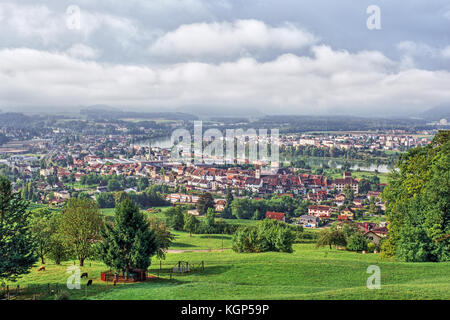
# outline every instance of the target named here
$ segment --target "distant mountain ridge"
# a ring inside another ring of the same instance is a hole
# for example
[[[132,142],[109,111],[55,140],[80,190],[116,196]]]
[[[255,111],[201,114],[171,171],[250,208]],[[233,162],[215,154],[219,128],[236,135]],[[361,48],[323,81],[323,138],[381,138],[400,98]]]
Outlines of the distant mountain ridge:
[[[256,109],[250,108],[237,107],[227,106],[204,106],[188,105],[186,106],[179,107],[174,110],[181,112],[184,112],[198,116],[199,118],[220,117],[264,117],[266,114]]]
[[[105,105],[96,105],[80,109],[80,114],[95,119],[121,119],[125,118],[148,119],[161,119],[161,118],[169,120],[197,120],[198,118],[191,114],[179,112],[150,112],[128,111],[123,111],[117,108],[112,107]]]
[[[446,105],[441,105],[433,107],[424,112],[420,113],[418,116],[424,119],[428,120],[437,121],[443,119],[445,119],[450,120],[450,104]]]

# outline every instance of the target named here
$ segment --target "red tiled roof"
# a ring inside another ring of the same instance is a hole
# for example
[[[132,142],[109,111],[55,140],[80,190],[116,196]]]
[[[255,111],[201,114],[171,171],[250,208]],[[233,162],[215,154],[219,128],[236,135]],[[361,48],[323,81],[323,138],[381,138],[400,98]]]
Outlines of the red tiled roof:
[[[269,211],[267,212],[266,213],[266,218],[278,220],[282,221],[285,215],[284,213],[278,212],[273,212]]]

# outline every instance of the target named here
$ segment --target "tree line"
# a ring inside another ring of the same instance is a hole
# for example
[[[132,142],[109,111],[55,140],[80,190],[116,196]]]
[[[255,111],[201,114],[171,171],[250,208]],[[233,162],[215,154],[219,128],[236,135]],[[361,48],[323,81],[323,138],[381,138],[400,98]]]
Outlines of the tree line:
[[[414,148],[401,156],[396,166],[399,170],[391,173],[389,177],[389,182],[382,195],[383,199],[386,203],[386,217],[389,222],[388,229],[389,238],[383,244],[381,253],[385,256],[394,256],[405,261],[450,261],[450,144],[450,130],[442,130],[436,135],[430,145]]]
[[[143,215],[138,206],[131,198],[125,195],[116,205],[114,220],[108,221],[100,216],[98,204],[93,199],[69,199],[61,212],[44,208],[28,211],[29,202],[22,198],[20,193],[13,192],[11,182],[4,177],[0,177],[0,281],[14,281],[22,275],[28,273],[33,265],[38,262],[45,265],[46,259],[51,259],[57,264],[70,259],[77,259],[81,267],[87,259],[100,259],[109,267],[127,274],[134,269],[147,269],[153,256],[163,259],[172,241],[173,237],[165,223],[154,218],[149,219]]]

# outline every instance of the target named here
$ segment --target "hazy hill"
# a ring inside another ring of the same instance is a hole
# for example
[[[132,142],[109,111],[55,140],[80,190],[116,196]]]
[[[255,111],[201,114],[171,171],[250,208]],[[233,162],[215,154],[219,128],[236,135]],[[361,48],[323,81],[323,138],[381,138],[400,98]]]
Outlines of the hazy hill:
[[[450,104],[446,105],[441,105],[433,107],[420,114],[419,116],[424,119],[429,120],[437,121],[441,119],[445,119],[450,120]]]

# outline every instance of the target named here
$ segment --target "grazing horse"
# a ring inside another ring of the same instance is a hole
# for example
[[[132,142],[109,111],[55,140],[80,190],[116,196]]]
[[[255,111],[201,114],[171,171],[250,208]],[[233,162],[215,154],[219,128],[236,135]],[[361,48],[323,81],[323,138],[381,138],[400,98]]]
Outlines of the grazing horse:
[[[39,271],[45,271],[45,266],[41,266],[36,270]]]
[[[88,273],[86,272],[82,274],[81,273],[81,278],[85,277],[88,278]]]

